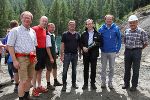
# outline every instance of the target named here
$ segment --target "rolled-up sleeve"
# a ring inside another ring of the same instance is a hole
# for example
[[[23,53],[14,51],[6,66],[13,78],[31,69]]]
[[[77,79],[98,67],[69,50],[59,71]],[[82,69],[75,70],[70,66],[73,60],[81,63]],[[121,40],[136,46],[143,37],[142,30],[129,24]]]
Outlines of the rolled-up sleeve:
[[[17,37],[16,39],[17,35],[16,37],[17,33],[17,30],[13,29],[9,32],[7,44],[9,46],[15,46],[15,44]]]
[[[52,47],[51,41],[51,37],[48,35],[46,35],[46,47]]]

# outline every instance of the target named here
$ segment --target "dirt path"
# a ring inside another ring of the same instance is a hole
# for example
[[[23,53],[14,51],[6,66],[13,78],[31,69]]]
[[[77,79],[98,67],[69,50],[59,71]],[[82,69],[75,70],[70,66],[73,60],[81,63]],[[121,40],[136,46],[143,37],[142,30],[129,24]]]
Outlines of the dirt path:
[[[129,90],[122,90],[121,88],[123,84],[124,66],[123,56],[124,48],[122,48],[120,53],[117,55],[115,68],[114,83],[113,81],[114,86],[114,90],[109,90],[109,88],[102,90],[100,86],[100,71],[101,69],[100,58],[99,56],[97,70],[96,85],[98,89],[95,91],[94,91],[89,88],[88,90],[84,91],[82,90],[83,80],[83,68],[82,59],[79,59],[78,63],[77,72],[77,84],[79,87],[79,89],[75,90],[74,91],[71,87],[71,68],[69,69],[68,74],[68,81],[67,79],[68,84],[67,91],[65,92],[61,92],[61,86],[59,87],[55,87],[57,88],[53,91],[50,90],[49,92],[45,94],[41,94],[39,98],[35,98],[35,99],[40,100],[150,100],[150,51],[150,47],[147,47],[143,52],[143,54],[140,72],[139,83],[138,91],[134,92],[130,92]],[[6,72],[4,73],[0,73],[0,79],[1,77],[0,83],[2,83],[4,85],[1,89],[0,87],[0,91],[4,91],[1,93],[0,94],[0,100],[17,100],[17,94],[13,93],[14,84],[11,83],[7,72],[7,66],[3,65],[2,64],[2,69]],[[61,81],[62,75],[62,64],[58,59],[58,77],[59,81]],[[45,71],[44,70],[42,81],[42,83],[45,87],[46,85],[45,74]],[[53,78],[51,78],[51,82],[53,85]]]

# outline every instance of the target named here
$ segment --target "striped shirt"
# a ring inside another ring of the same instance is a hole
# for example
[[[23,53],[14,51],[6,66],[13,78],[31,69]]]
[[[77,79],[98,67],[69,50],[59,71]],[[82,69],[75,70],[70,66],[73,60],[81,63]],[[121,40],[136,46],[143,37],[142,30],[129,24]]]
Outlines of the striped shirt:
[[[145,44],[148,44],[148,34],[142,29],[138,27],[133,33],[130,28],[125,30],[125,47],[129,49],[138,48],[143,48],[144,43]]]
[[[8,36],[8,38],[7,45],[12,46],[14,47],[15,53],[29,53],[33,51],[35,51],[35,46],[37,46],[37,42],[36,35],[35,31],[31,28],[28,29],[26,28],[22,25],[17,27],[16,27],[11,30]]]

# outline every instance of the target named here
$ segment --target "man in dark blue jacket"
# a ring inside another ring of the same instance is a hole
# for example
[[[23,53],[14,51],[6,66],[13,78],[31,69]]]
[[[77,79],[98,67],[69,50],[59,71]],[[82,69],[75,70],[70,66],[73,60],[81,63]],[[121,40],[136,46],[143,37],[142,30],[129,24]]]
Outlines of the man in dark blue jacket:
[[[109,62],[109,73],[108,78],[109,76],[108,87],[111,89],[113,89],[112,79],[114,74],[114,68],[116,53],[118,53],[121,47],[121,34],[118,26],[114,23],[113,22],[113,17],[114,19],[113,15],[106,15],[105,18],[105,24],[104,24],[100,27],[99,32],[101,33],[103,45],[101,48],[101,60],[102,66],[101,75],[102,85],[101,83],[101,88],[106,88],[106,70],[107,62]]]

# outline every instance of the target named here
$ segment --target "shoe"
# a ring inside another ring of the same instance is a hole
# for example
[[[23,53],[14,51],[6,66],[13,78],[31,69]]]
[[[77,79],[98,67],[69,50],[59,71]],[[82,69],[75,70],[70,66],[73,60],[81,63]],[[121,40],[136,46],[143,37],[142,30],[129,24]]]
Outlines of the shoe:
[[[12,84],[14,82],[14,78],[12,78],[11,81]]]
[[[25,97],[24,96],[24,100],[36,100],[38,99],[34,99],[29,96]]]
[[[15,86],[14,91],[14,93],[18,93],[18,86]]]
[[[47,85],[47,89],[54,90],[55,90],[55,87],[50,84],[51,85]]]
[[[127,85],[124,85],[123,84],[122,89],[127,89],[131,86]]]
[[[137,90],[136,87],[132,87],[131,86],[130,91],[132,91],[132,92]]]
[[[73,83],[72,86],[74,89],[78,89],[77,85],[75,84],[77,83]]]
[[[62,91],[66,91],[66,85],[63,85],[62,90]]]
[[[106,84],[104,83],[102,83],[101,86],[102,89],[105,89],[106,88]]]
[[[95,90],[96,89],[98,88],[94,85],[96,84],[91,84],[91,88]]]
[[[88,85],[86,84],[84,84],[82,88],[83,90],[88,89]]]
[[[32,91],[32,95],[35,97],[39,97],[39,93],[35,87]]]
[[[4,85],[0,84],[0,88]]]
[[[109,89],[114,89],[113,84],[111,83],[108,84]]]
[[[54,81],[54,86],[61,86],[64,85],[58,82],[59,81]]]
[[[0,93],[4,92],[0,90]]]
[[[37,91],[40,93],[47,93],[48,91],[48,89],[47,89],[42,86],[41,86],[37,88]]]

